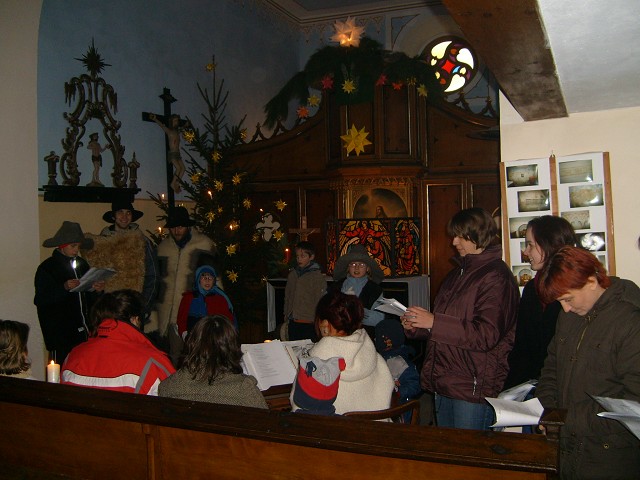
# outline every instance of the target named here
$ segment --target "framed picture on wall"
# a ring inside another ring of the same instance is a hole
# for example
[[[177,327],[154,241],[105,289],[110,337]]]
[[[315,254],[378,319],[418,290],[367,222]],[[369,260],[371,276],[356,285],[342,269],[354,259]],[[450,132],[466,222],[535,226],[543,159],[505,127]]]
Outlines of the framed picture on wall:
[[[370,218],[398,218],[407,217],[412,214],[410,204],[410,193],[411,189],[410,185],[396,186],[385,186],[363,185],[361,186],[353,186],[346,192],[346,212],[350,213],[351,218],[357,219]]]

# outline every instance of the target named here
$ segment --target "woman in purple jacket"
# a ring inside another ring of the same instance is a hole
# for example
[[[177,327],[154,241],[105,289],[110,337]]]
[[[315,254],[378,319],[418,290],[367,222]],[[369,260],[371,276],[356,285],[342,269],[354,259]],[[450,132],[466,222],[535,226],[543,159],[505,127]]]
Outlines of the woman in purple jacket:
[[[427,340],[427,351],[421,374],[422,388],[435,394],[436,417],[438,426],[485,430],[493,423],[493,410],[484,397],[496,397],[501,390],[508,372],[508,355],[513,345],[519,297],[519,290],[512,272],[502,260],[502,253],[496,225],[490,214],[479,207],[459,211],[450,221],[446,229],[453,238],[452,243],[459,253],[452,259],[456,266],[446,277],[435,299],[433,312],[415,306],[408,308],[402,320],[408,338]]]

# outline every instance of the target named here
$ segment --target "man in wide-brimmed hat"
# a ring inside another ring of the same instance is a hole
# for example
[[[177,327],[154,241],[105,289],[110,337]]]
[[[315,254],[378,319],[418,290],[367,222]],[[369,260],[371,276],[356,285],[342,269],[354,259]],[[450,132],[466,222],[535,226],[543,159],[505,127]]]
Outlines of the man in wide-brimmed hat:
[[[163,335],[168,335],[169,327],[176,324],[178,311],[183,293],[191,289],[195,272],[203,255],[212,257],[214,245],[210,238],[192,228],[195,224],[185,207],[178,206],[169,208],[165,226],[169,231],[170,235],[161,242],[158,248],[158,257],[162,273],[162,284],[158,304],[158,331]],[[179,352],[171,351],[172,360],[176,360]]]
[[[101,253],[100,266],[108,266],[118,271],[117,275],[109,281],[107,290],[112,291],[126,288],[136,290],[142,294],[144,303],[145,319],[149,315],[154,306],[157,297],[159,278],[155,245],[142,233],[136,221],[143,216],[143,212],[135,209],[130,201],[124,198],[116,198],[111,205],[111,209],[103,213],[103,220],[111,224],[103,229],[100,234],[103,237],[109,237],[109,240],[97,240],[96,251]]]
[[[34,302],[37,307],[38,316],[46,347],[52,359],[61,364],[73,347],[88,339],[87,323],[88,313],[99,292],[104,291],[104,281],[92,284],[92,291],[84,292],[70,292],[80,284],[79,280],[90,268],[86,260],[78,256],[80,248],[91,248],[94,242],[90,239],[86,238],[79,224],[65,220],[54,236],[43,241],[43,247],[55,247],[51,257],[40,264],[35,274],[35,295]]]

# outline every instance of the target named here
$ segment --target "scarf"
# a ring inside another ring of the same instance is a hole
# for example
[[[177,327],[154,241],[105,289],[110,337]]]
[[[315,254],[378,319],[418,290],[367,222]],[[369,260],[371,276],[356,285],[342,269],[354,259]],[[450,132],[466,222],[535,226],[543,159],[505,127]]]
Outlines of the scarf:
[[[369,281],[368,277],[355,278],[348,275],[344,281],[341,288],[341,292],[352,295],[359,296],[367,282]]]
[[[196,318],[200,318],[208,315],[205,297],[209,295],[221,295],[226,301],[230,311],[233,312],[233,308],[230,300],[226,293],[216,285],[217,274],[214,268],[207,265],[205,265],[198,268],[195,275],[195,279],[194,298],[191,303],[188,315]],[[206,290],[200,286],[199,280],[202,274],[209,273],[214,277],[213,288]],[[235,323],[235,318],[233,319]]]

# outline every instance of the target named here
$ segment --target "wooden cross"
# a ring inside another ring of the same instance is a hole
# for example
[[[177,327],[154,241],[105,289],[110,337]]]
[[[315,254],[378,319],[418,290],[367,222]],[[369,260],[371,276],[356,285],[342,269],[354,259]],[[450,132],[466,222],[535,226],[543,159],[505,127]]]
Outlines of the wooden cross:
[[[176,128],[176,134],[179,136],[179,129],[183,128],[188,125],[188,121],[173,115],[171,111],[171,104],[177,100],[171,94],[169,89],[165,87],[162,94],[158,97],[163,100],[164,108],[164,114],[160,115],[147,112],[142,112],[142,121],[158,123],[164,125],[165,137],[166,163],[167,195],[168,197],[168,207],[175,207],[175,176],[181,172],[176,171],[174,174],[175,161],[170,154],[173,150],[171,144],[172,140],[167,132],[167,129],[171,130],[172,128]],[[173,126],[171,121],[172,117],[177,117],[178,120],[177,125]],[[178,138],[178,151],[179,153],[179,137]]]
[[[289,232],[293,233],[298,235],[301,241],[308,241],[308,236],[314,233],[319,229],[315,228],[307,228],[307,220],[306,216],[301,216],[300,223],[301,228],[297,229],[289,229]]]

